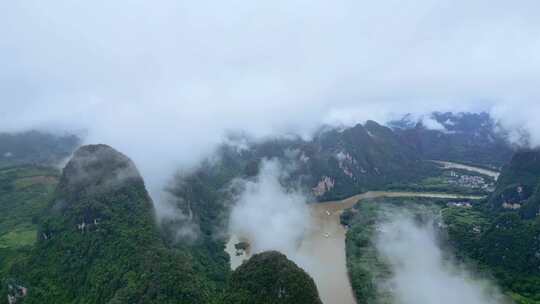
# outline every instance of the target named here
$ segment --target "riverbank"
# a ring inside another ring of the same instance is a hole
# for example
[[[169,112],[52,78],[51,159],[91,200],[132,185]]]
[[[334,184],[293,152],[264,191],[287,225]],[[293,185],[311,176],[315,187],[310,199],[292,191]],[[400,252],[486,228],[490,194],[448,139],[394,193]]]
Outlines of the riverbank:
[[[352,196],[342,200],[310,204],[310,213],[312,220],[312,225],[305,235],[298,250],[298,256],[308,257],[310,262],[304,266],[306,271],[313,277],[317,285],[323,303],[330,304],[338,303],[343,304],[356,304],[349,278],[346,263],[345,241],[346,229],[340,223],[340,216],[343,211],[353,206],[358,202],[365,199],[385,197],[414,197],[456,199],[483,199],[483,196],[472,196],[455,194],[390,191],[370,191],[365,193]],[[231,256],[233,269],[241,264],[241,260],[248,259],[249,255],[236,256],[234,248],[234,242],[239,239],[234,235],[227,245],[227,251]]]

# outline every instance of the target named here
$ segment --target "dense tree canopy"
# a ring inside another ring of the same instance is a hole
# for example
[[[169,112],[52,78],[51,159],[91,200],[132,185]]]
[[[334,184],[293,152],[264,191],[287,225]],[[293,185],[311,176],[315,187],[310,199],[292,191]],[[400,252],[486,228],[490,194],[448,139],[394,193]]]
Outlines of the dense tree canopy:
[[[315,284],[312,278],[292,261],[288,260],[286,256],[276,251],[268,251],[253,256],[246,262],[235,270],[230,281],[229,291],[225,297],[224,303],[231,304],[295,304],[299,303],[312,304],[321,304]]]

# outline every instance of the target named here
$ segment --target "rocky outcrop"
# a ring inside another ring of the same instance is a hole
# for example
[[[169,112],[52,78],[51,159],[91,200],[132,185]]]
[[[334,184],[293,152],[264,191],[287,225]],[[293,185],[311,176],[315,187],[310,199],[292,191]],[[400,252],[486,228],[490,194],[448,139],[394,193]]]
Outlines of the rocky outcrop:
[[[315,196],[318,197],[322,196],[327,193],[327,192],[332,190],[335,184],[335,180],[333,178],[326,176],[324,176],[313,189],[312,189]]]

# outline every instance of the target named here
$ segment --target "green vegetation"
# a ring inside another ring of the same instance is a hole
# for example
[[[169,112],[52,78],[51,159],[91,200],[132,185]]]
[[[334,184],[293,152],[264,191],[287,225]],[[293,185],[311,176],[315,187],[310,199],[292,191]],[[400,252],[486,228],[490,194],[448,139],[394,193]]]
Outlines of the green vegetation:
[[[0,135],[0,231],[0,266],[1,294],[5,295],[9,286],[23,286],[29,288],[25,303],[320,303],[312,278],[283,256],[274,252],[257,255],[234,272],[229,270],[229,257],[224,251],[223,232],[231,203],[237,191],[233,181],[237,178],[251,178],[257,175],[261,161],[266,158],[276,158],[291,170],[283,185],[313,189],[327,176],[333,184],[320,193],[318,200],[334,200],[369,190],[390,189],[468,194],[486,194],[484,190],[453,185],[447,173],[425,159],[436,159],[481,164],[490,168],[503,163],[511,149],[497,139],[490,144],[489,136],[475,121],[484,118],[464,117],[448,134],[419,127],[394,131],[371,121],[343,130],[320,130],[311,141],[292,137],[252,142],[241,136],[241,145],[227,144],[219,148],[216,158],[208,160],[195,170],[178,174],[168,190],[172,201],[186,216],[163,221],[159,227],[153,220],[153,207],[141,177],[128,158],[106,146],[86,146],[78,151],[60,178],[58,171],[41,165],[56,163],[70,154],[79,141],[74,137],[56,137],[34,132],[12,135]],[[490,274],[519,303],[539,303],[540,221],[536,216],[540,202],[538,151],[525,155],[517,155],[502,175],[496,190],[487,203],[477,204],[472,208],[446,207],[445,200],[415,199],[381,199],[366,201],[343,214],[342,222],[350,228],[347,234],[347,262],[354,291],[360,303],[390,303],[392,295],[377,286],[392,274],[385,260],[379,257],[371,241],[376,229],[376,222],[386,215],[381,203],[407,209],[420,215],[442,209],[446,239],[454,255],[482,272]],[[501,207],[505,201],[518,202],[523,205],[518,213]],[[465,125],[475,129],[471,134],[463,134]],[[477,129],[480,139],[471,140]],[[0,304],[7,298],[0,296]]]
[[[410,212],[420,218],[432,214],[436,214],[440,207],[448,201],[423,198],[378,198],[374,199],[363,200],[352,208],[345,211],[341,217],[341,223],[349,227],[346,236],[346,244],[347,266],[353,291],[359,304],[393,304],[393,295],[388,288],[381,288],[392,275],[388,261],[379,255],[374,243],[377,230],[377,224],[386,219],[391,212],[392,208],[399,208]]]
[[[355,213],[361,212],[366,216],[352,217],[344,223],[351,227],[347,233],[346,243],[347,265],[352,286],[356,299],[359,304],[368,303],[391,303],[391,296],[382,292],[377,289],[378,282],[383,281],[391,276],[391,272],[385,261],[379,260],[375,247],[372,242],[375,232],[376,212],[376,207],[367,202],[362,204],[361,208],[355,209]]]
[[[147,303],[151,302],[170,303],[209,303],[213,294],[218,294],[217,284],[206,277],[204,272],[196,271],[195,255],[186,250],[170,249],[165,246],[153,221],[152,204],[141,179],[133,165],[126,157],[105,146],[87,146],[77,152],[65,169],[53,199],[45,217],[40,222],[38,243],[29,253],[11,266],[7,278],[11,285],[27,287],[29,291],[23,303],[69,303],[73,302],[96,303]]]
[[[36,230],[16,230],[8,232],[0,237],[0,248],[16,248],[26,246],[30,246],[34,244],[36,240]]]
[[[32,166],[21,166],[19,167],[11,167],[0,169],[0,278],[5,278],[8,270],[15,261],[25,256],[35,243],[37,234],[37,218],[46,207],[52,195],[57,182],[59,173],[54,169]]]
[[[448,224],[448,237],[458,257],[464,260],[468,260],[477,264],[477,268],[494,276],[501,287],[505,290],[515,299],[516,303],[540,303],[540,259],[538,252],[540,252],[540,221],[532,221],[522,220],[517,213],[507,213],[495,216],[489,213],[478,210],[466,210],[458,208],[450,211],[443,212],[444,221]]]
[[[245,263],[236,269],[232,275],[228,292],[224,298],[223,304],[296,304],[300,303],[311,304],[321,304],[315,284],[312,278],[303,270],[281,253],[274,251],[270,251],[254,255]]]
[[[342,223],[349,226],[346,239],[347,263],[354,291],[360,303],[392,303],[392,295],[380,287],[392,274],[386,261],[379,256],[373,242],[378,223],[383,220],[388,206],[398,207],[417,215],[426,214],[440,214],[443,225],[439,235],[446,245],[447,252],[479,273],[493,278],[501,288],[519,304],[540,303],[540,238],[540,220],[531,221],[521,219],[517,213],[494,214],[486,208],[486,202],[476,202],[470,207],[447,206],[448,200],[384,198],[382,199],[364,200],[342,215]]]
[[[0,133],[0,168],[10,166],[27,164],[34,165],[47,165],[56,164],[65,158],[69,156],[80,143],[80,139],[72,135],[58,136],[51,134],[34,131],[25,132],[12,134],[8,133]]]
[[[369,121],[364,125],[358,125],[342,131],[333,130],[322,132],[315,137],[312,143],[301,149],[309,160],[306,164],[306,171],[300,173],[314,178],[307,184],[310,188],[316,185],[324,175],[334,179],[334,186],[318,198],[322,201],[340,199],[359,193],[375,189],[380,189],[389,184],[396,183],[403,183],[418,182],[428,177],[437,176],[439,171],[436,165],[423,161],[413,147],[403,144],[398,136],[390,129],[380,125],[373,121]]]
[[[223,241],[214,237],[215,226],[207,217],[213,213],[199,213],[201,227],[202,235],[193,243],[162,236],[154,220],[153,206],[137,169],[127,157],[104,145],[96,145],[79,148],[64,170],[58,183],[56,172],[34,167],[4,169],[9,185],[1,184],[8,195],[24,198],[35,186],[28,182],[33,180],[47,190],[37,205],[14,212],[1,213],[8,219],[16,215],[18,220],[2,222],[7,232],[3,236],[0,248],[2,289],[1,294],[15,296],[18,303],[220,303],[241,297],[251,290],[240,283],[242,276],[252,277],[251,283],[266,284],[266,278],[258,276],[280,266],[278,295],[286,296],[273,303],[297,303],[298,298],[304,303],[321,303],[305,299],[318,299],[317,291],[311,278],[280,254],[272,253],[269,259],[255,260],[251,264],[234,273],[232,280],[228,256],[224,251]],[[43,177],[48,171],[55,180]],[[0,303],[4,303],[8,298],[1,296]],[[58,184],[53,194],[51,187]],[[32,227],[31,231],[19,227]],[[37,235],[37,243],[32,245]]]
[[[78,144],[79,140],[73,136],[58,137],[51,135],[32,131],[18,134],[6,134],[0,133],[0,279],[3,285],[8,271],[14,263],[26,257],[36,241],[39,217],[46,208],[58,183],[59,173],[57,169],[46,167],[42,165],[55,163],[68,156]],[[5,300],[6,296],[0,296],[0,302]]]
[[[417,182],[405,182],[388,184],[381,188],[384,190],[397,191],[425,192],[436,193],[448,193],[466,195],[486,195],[490,194],[494,186],[494,179],[488,176],[479,173],[458,169],[443,169],[445,170],[440,170],[438,175],[426,178]],[[482,181],[468,181],[474,178],[477,178]]]
[[[507,163],[511,158],[514,152],[505,135],[497,131],[496,122],[486,113],[444,113],[434,112],[432,118],[445,127],[446,132],[428,129],[420,123],[412,122],[406,117],[400,121],[396,121],[389,123],[404,145],[412,146],[423,159],[449,161],[461,163],[475,166],[480,165],[492,169],[498,169]]]
[[[457,248],[456,252],[462,260],[466,258],[463,253],[471,252],[477,249],[481,234],[481,232],[487,230],[490,224],[490,218],[485,214],[477,209],[469,208],[446,208],[440,211],[446,225],[447,233],[451,236],[447,239]]]
[[[198,235],[207,240],[215,240],[226,224],[228,208],[232,194],[229,188],[231,181],[235,178],[241,178],[258,174],[258,163],[249,161],[238,156],[234,148],[223,145],[219,151],[220,161],[205,161],[197,168],[190,172],[180,172],[176,175],[173,184],[167,189],[173,198],[172,202],[190,219],[190,224],[195,224],[202,234]],[[186,224],[181,221],[170,221],[163,224],[170,242],[175,243],[174,230]]]
[[[494,192],[488,200],[462,207],[446,206],[441,202],[433,204],[440,207],[444,230],[441,231],[441,236],[449,246],[447,252],[476,271],[493,278],[501,288],[519,304],[540,303],[540,219],[537,215],[540,204],[540,153],[536,151],[522,151],[515,155],[509,165],[505,167]],[[389,303],[391,296],[380,291],[376,286],[391,274],[385,262],[381,260],[371,242],[376,224],[384,215],[384,206],[389,204],[410,210],[412,204],[409,199],[381,199],[375,204],[371,201],[364,201],[342,215],[342,222],[350,227],[347,236],[347,263],[350,273],[353,288],[360,302],[371,303]],[[419,191],[434,190],[434,186],[439,182],[438,178],[429,178],[417,186],[409,189]],[[519,204],[517,209],[504,208],[503,203],[512,204]],[[418,200],[414,200],[414,205],[418,204]]]
[[[197,203],[197,206],[191,204],[192,209],[199,208],[201,214],[210,210],[220,209],[226,199],[221,198],[234,178],[249,178],[257,175],[261,161],[265,159],[276,159],[290,171],[288,177],[281,182],[286,186],[299,187],[310,190],[318,186],[325,177],[332,181],[332,186],[323,187],[316,197],[320,201],[340,199],[366,191],[383,188],[386,184],[419,182],[426,178],[438,176],[442,172],[435,163],[423,161],[411,147],[402,144],[392,130],[369,120],[365,125],[360,124],[342,131],[334,130],[320,130],[312,140],[305,140],[298,137],[269,139],[262,141],[250,141],[246,137],[233,138],[230,143],[221,146],[216,152],[216,156],[205,162],[193,172],[179,174],[170,191],[177,197],[186,198],[180,205],[187,201]],[[208,218],[219,218],[220,211]],[[188,210],[185,206],[181,210]]]
[[[490,208],[496,212],[507,211],[509,205],[517,206],[522,217],[528,219],[532,219],[540,214],[540,150],[525,150],[519,152],[514,155],[510,163],[504,167],[501,175],[497,183],[497,187],[495,191],[491,196],[489,202]]]
[[[46,206],[57,183],[59,174],[57,170],[48,168],[29,166],[23,166],[0,169],[0,237],[6,233],[12,231],[21,231],[35,229],[35,218]]]
[[[448,226],[448,233],[449,239],[458,257],[472,261],[477,264],[478,268],[493,275],[499,283],[514,299],[518,303],[540,303],[540,219],[537,215],[540,205],[537,195],[540,184],[540,152],[535,150],[517,152],[509,164],[505,166],[494,191],[487,201],[482,203],[472,210],[461,209],[449,210],[443,210],[443,217]],[[513,207],[517,206],[517,210],[504,205]]]

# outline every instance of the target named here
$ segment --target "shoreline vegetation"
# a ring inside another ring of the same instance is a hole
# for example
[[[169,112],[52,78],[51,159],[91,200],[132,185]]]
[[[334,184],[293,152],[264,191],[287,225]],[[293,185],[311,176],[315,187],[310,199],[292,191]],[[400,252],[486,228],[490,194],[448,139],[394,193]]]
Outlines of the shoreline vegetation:
[[[375,191],[368,191],[339,200],[335,200],[310,204],[311,209],[323,212],[329,216],[339,227],[344,223],[343,236],[343,249],[344,263],[346,267],[344,272],[345,280],[349,284],[343,288],[352,291],[358,299],[358,279],[351,270],[349,247],[349,232],[353,228],[349,222],[357,214],[353,211],[360,202],[367,203],[373,200],[399,200],[410,201],[435,200],[447,203],[453,200],[468,201],[480,201],[486,198],[489,192],[463,188],[446,186],[442,183],[438,186],[419,184],[415,185],[411,184],[396,185],[398,184],[381,187]],[[56,183],[50,178],[42,178],[49,174],[57,180],[59,176],[58,171],[49,171],[45,168],[25,165],[3,168],[4,172],[16,172],[20,170],[31,170],[35,169],[37,173],[24,173],[12,182],[14,186],[21,188],[30,186],[34,183],[45,186],[50,196]],[[465,171],[471,172],[471,176],[483,176],[476,168],[468,170],[461,164],[456,164],[456,167],[441,168],[441,173],[452,169],[463,175]],[[18,256],[8,248],[1,248],[5,252],[10,251],[5,256],[10,265]],[[21,254],[30,248],[35,240],[28,238],[24,239],[28,239],[20,249]],[[524,299],[519,302],[526,304],[538,302],[527,302],[528,298],[524,297],[522,293],[513,293],[514,299]],[[319,233],[314,237],[323,238],[328,238],[328,234]],[[27,222],[36,222],[36,214]],[[5,234],[7,240],[13,240],[12,235]],[[471,212],[476,212],[476,207],[472,209],[462,208]],[[43,194],[40,198],[44,200],[47,195]],[[357,300],[357,303],[368,303],[361,300]],[[237,248],[232,244],[236,251],[243,248]],[[320,298],[326,298],[323,293]],[[318,277],[314,277],[316,284]],[[5,272],[7,268],[0,271]],[[40,173],[39,170],[45,171]]]
[[[457,261],[473,271],[475,276],[486,278],[500,286],[506,297],[511,298],[516,304],[540,304],[540,277],[537,270],[528,268],[527,256],[534,253],[535,240],[540,228],[539,222],[522,221],[514,212],[498,215],[492,214],[485,208],[486,200],[476,200],[466,204],[454,204],[448,199],[419,197],[375,197],[360,200],[351,208],[344,210],[340,219],[342,224],[348,228],[346,237],[347,265],[349,276],[358,304],[385,304],[392,303],[392,293],[387,289],[381,288],[392,276],[391,268],[378,251],[374,242],[378,227],[383,219],[380,214],[390,206],[399,207],[400,211],[407,211],[419,218],[425,217],[427,209],[433,218],[437,218],[437,234],[444,252],[448,259]],[[510,259],[505,263],[505,256]]]

